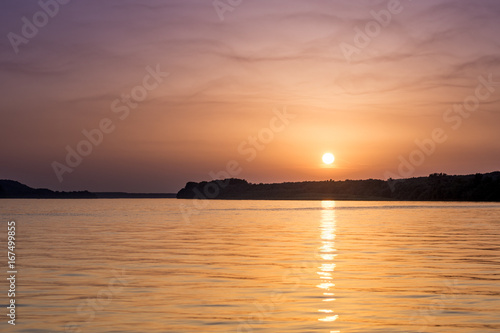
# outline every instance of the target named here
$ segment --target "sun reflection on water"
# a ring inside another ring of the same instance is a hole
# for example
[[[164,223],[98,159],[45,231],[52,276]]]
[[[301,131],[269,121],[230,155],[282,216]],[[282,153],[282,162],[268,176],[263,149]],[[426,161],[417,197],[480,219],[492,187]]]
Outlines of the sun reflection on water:
[[[336,234],[335,207],[335,201],[322,201],[321,221],[320,228],[321,245],[319,248],[319,255],[323,261],[318,268],[319,270],[317,273],[321,282],[316,286],[322,290],[324,298],[323,299],[324,302],[331,302],[335,301],[333,289],[336,285],[332,282],[333,278],[333,273],[336,266],[334,260],[336,256],[335,241]],[[318,309],[318,312],[327,314],[327,316],[319,318],[318,321],[328,322],[332,322],[338,319],[338,315],[334,315],[334,310],[330,307],[327,307]],[[333,332],[341,332],[339,331],[330,331]]]

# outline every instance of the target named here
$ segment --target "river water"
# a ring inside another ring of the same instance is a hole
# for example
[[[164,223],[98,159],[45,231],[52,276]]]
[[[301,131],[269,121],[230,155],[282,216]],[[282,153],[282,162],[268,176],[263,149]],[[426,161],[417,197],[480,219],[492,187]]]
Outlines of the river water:
[[[7,257],[0,264],[5,278],[0,279],[0,298],[3,310],[0,332],[273,332],[322,333],[345,332],[434,332],[475,333],[500,331],[500,203],[480,203],[313,201],[199,201],[167,199],[29,200],[4,200],[0,201],[1,249],[7,253],[7,221],[16,220],[16,326],[7,324]]]

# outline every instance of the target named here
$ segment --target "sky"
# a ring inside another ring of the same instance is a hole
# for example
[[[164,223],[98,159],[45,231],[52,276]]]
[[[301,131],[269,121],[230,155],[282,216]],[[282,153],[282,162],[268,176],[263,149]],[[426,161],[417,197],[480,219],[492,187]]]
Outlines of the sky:
[[[3,91],[0,101],[0,179],[13,179],[33,187],[68,190],[151,192],[176,192],[187,182],[230,176],[258,183],[331,179],[400,178],[425,176],[431,173],[464,174],[500,170],[500,84],[500,21],[500,4],[497,0],[455,1],[250,0],[122,0],[63,0],[21,1],[9,0],[0,2],[0,83]],[[320,159],[326,151],[335,155],[335,163],[326,166]]]

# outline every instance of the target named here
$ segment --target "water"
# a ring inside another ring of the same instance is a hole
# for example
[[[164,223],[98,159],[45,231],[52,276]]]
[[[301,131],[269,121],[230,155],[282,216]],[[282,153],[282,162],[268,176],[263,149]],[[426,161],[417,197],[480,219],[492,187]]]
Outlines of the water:
[[[194,209],[194,201],[169,199],[127,199],[121,200],[0,200],[1,242],[2,253],[6,251],[6,221],[14,219],[17,223],[17,318],[15,327],[7,324],[6,309],[2,311],[0,331],[19,332],[212,332],[455,332],[500,332],[500,203],[440,203],[313,201],[204,201]],[[6,279],[0,278],[0,300],[5,307],[8,301]],[[6,257],[1,270],[5,276]]]

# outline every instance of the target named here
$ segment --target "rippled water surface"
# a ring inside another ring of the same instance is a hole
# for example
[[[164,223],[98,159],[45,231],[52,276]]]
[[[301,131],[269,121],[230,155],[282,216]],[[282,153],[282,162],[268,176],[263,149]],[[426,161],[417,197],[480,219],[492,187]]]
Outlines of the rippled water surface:
[[[6,252],[7,220],[17,221],[17,318],[15,327],[6,324],[7,286],[5,277],[0,279],[2,310],[1,332],[219,332],[452,332],[456,333],[500,332],[500,205],[488,203],[439,203],[316,201],[208,201],[200,202],[172,199],[104,200],[0,200],[2,254]],[[7,257],[0,265],[5,276]]]

